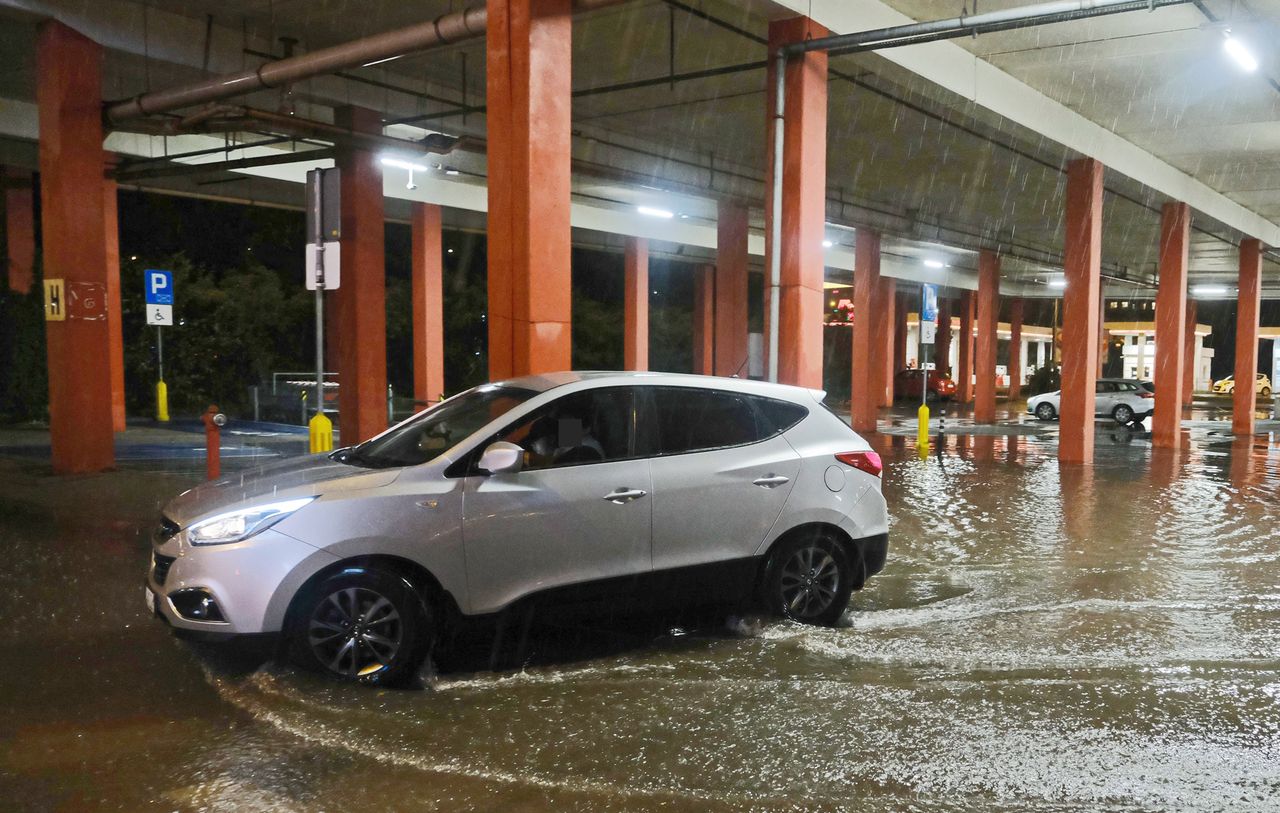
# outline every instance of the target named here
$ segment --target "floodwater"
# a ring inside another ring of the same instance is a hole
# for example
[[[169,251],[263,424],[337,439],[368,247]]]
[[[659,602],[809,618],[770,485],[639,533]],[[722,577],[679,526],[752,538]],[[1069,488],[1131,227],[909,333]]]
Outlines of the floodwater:
[[[0,699],[0,807],[6,810],[548,810],[1059,811],[1280,810],[1280,443],[1263,435],[1242,443],[1197,430],[1183,454],[1155,453],[1142,436],[1099,437],[1098,461],[1091,467],[1058,467],[1051,436],[956,436],[922,462],[900,438],[883,438],[892,524],[890,563],[852,602],[843,627],[821,630],[784,623],[601,622],[575,629],[535,627],[519,638],[515,666],[445,672],[428,691],[364,690],[178,642],[144,613],[140,578],[156,506],[184,484],[180,475],[132,472],[62,481],[0,461],[0,539],[6,563],[0,576]]]

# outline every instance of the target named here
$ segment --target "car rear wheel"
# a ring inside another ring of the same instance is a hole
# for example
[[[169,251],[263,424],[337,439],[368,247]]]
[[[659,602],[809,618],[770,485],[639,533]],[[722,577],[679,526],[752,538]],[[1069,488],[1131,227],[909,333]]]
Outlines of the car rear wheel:
[[[830,626],[836,623],[846,607],[853,588],[854,568],[848,550],[828,533],[816,531],[801,535],[779,546],[770,558],[764,582],[764,601],[768,611],[792,620],[810,624]]]
[[[1124,404],[1120,404],[1115,407],[1112,414],[1113,419],[1120,425],[1126,425],[1132,422],[1134,417],[1134,412],[1132,408]]]
[[[1045,402],[1036,406],[1035,411],[1035,416],[1042,421],[1048,421],[1053,420],[1056,416],[1056,410],[1050,403]]]
[[[355,572],[345,572],[325,580],[304,597],[295,614],[292,642],[296,658],[303,666],[318,670],[338,679],[374,685],[399,685],[408,681],[429,651],[434,636],[434,622],[428,607],[411,583],[397,574],[375,569],[365,569]]]

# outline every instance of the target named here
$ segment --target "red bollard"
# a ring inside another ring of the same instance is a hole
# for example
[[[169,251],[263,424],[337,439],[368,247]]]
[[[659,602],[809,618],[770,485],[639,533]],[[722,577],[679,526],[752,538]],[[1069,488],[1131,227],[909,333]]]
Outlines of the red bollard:
[[[206,429],[206,477],[210,480],[217,479],[220,475],[220,429],[226,422],[226,416],[218,411],[217,405],[210,405],[202,416]]]

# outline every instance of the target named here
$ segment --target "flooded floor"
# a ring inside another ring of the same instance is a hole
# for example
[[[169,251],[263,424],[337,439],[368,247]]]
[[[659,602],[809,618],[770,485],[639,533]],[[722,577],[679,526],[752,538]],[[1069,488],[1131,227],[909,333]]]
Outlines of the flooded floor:
[[[159,505],[188,482],[186,474],[134,472],[57,480],[24,463],[0,460],[0,660],[0,807],[6,810],[622,810],[1057,811],[1280,810],[1280,442],[1263,435],[1243,442],[1192,429],[1191,449],[1175,456],[1153,451],[1140,433],[1100,437],[1093,467],[1058,467],[1052,435],[954,436],[924,461],[900,438],[882,437],[892,526],[889,565],[853,600],[841,629],[708,622],[676,629],[651,622],[531,630],[514,669],[443,673],[430,691],[375,691],[337,685],[282,667],[191,648],[144,614],[141,583],[149,531]]]

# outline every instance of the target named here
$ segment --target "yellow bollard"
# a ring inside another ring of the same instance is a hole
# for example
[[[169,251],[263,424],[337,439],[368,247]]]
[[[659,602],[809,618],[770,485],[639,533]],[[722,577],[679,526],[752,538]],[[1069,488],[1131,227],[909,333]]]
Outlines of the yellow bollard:
[[[318,412],[309,422],[310,453],[314,454],[332,451],[333,445],[333,435],[332,422],[322,412]]]
[[[929,437],[929,427],[930,411],[927,405],[922,404],[918,410],[917,446],[923,453],[927,453],[930,444]]]
[[[170,419],[167,398],[167,385],[163,380],[159,380],[156,385],[156,419],[160,422],[168,422]]]

